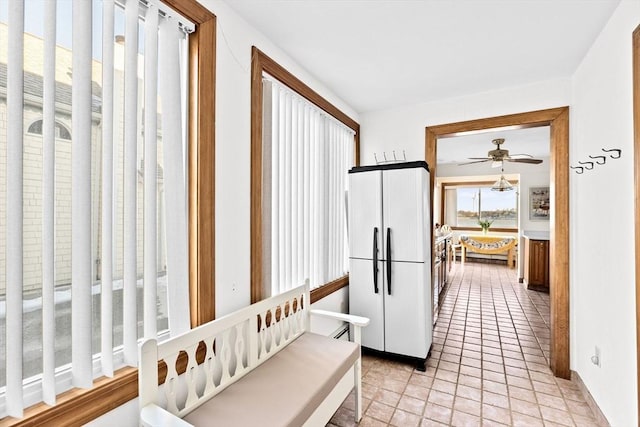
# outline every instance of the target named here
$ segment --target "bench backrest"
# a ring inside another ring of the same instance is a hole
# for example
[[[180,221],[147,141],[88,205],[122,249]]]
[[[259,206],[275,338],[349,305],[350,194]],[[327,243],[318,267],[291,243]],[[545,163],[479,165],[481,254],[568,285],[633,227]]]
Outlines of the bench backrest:
[[[140,408],[152,402],[181,418],[238,380],[309,329],[310,294],[308,283],[281,294],[256,303],[160,343],[153,339],[146,340],[140,347],[139,386],[139,396]],[[167,372],[163,387],[159,387],[159,383]]]

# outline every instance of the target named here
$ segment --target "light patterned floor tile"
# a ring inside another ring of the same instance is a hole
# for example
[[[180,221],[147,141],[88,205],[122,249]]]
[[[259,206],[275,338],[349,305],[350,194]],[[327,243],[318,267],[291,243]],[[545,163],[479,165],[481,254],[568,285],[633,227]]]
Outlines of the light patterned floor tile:
[[[563,426],[596,427],[597,423],[591,410],[575,383],[553,377],[548,365],[549,343],[549,296],[525,289],[517,280],[513,269],[490,264],[468,263],[463,271],[458,262],[452,272],[450,285],[442,302],[438,323],[435,328],[432,352],[425,372],[416,371],[411,364],[365,353],[362,361],[363,383],[363,417],[357,427],[406,427],[471,426],[494,427],[505,426],[544,427]],[[327,427],[351,427],[356,425],[354,417],[355,401],[352,393],[333,416]]]

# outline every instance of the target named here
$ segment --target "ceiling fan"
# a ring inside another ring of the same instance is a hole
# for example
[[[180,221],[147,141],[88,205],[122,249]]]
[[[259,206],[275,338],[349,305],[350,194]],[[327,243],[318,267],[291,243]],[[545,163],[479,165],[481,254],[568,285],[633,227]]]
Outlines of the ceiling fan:
[[[504,138],[492,139],[492,143],[498,147],[496,149],[488,151],[486,158],[469,158],[470,162],[461,163],[458,165],[465,165],[492,161],[491,167],[495,168],[503,166],[503,161],[515,162],[519,163],[538,164],[542,163],[543,159],[536,159],[532,156],[528,154],[516,154],[510,155],[508,150],[501,149],[501,145],[505,142]]]

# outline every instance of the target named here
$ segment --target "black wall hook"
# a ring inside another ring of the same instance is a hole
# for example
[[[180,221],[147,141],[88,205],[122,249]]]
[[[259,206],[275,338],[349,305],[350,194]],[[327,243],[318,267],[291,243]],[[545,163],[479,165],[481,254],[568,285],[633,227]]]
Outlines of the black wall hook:
[[[617,159],[621,157],[621,154],[622,150],[620,149],[606,149],[602,148],[602,151],[606,153],[610,153],[615,152],[618,154],[616,155],[610,154],[610,157],[613,159]]]
[[[604,156],[593,156],[589,155],[588,157],[592,159],[602,159],[600,160],[602,161],[596,160],[596,162],[598,165],[602,165],[606,163],[606,157]]]
[[[584,167],[580,166],[570,166],[570,168],[575,170],[577,174],[580,174],[584,173]]]
[[[590,167],[588,166],[584,166],[584,169],[588,170],[592,170],[594,167],[594,162],[586,162],[578,161],[579,164],[586,165],[590,165]]]

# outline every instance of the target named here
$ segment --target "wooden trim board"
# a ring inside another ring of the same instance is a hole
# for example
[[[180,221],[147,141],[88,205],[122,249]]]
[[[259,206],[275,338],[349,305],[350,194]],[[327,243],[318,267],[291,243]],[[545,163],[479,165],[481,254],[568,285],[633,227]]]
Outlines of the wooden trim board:
[[[569,314],[570,308],[569,299],[569,107],[542,110],[426,127],[425,132],[425,156],[431,172],[431,188],[432,200],[437,166],[437,138],[449,137],[472,132],[500,128],[521,128],[545,126],[551,126],[551,137],[550,148],[551,152],[550,169],[551,208],[550,229],[550,257],[553,261],[550,270],[551,334],[550,355],[550,366],[554,375],[566,379],[570,378]],[[430,213],[433,224],[433,202]],[[432,249],[434,244],[432,236]]]
[[[189,123],[189,238],[190,304],[191,326],[195,327],[215,319],[215,64],[216,22],[215,17],[208,21],[198,24],[198,31],[190,36],[190,100]]]
[[[632,45],[633,67],[632,71],[633,89],[634,153],[634,182],[635,226],[635,278],[636,300],[636,323],[637,345],[637,400],[638,420],[640,420],[640,24],[634,31],[632,37]]]

